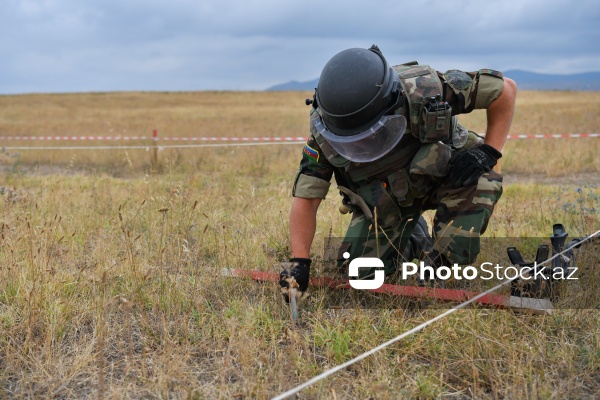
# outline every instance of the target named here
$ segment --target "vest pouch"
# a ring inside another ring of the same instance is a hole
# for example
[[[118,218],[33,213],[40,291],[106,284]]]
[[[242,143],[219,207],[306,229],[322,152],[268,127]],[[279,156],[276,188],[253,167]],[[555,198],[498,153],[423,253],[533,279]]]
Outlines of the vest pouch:
[[[413,174],[408,174],[409,181],[410,199],[410,203],[400,204],[402,206],[411,206],[414,200],[415,199],[421,198],[427,195],[432,188],[432,186],[427,176],[423,175]]]
[[[391,174],[387,177],[392,195],[396,198],[398,204],[405,202],[407,198],[411,197],[409,191],[409,184],[408,175],[404,168]]]
[[[452,123],[451,107],[448,103],[442,100],[440,95],[432,97],[423,100],[419,114],[419,121],[418,125],[419,133],[419,138],[422,143],[428,143],[446,140],[450,137],[450,130]]]
[[[449,171],[449,162],[452,154],[452,150],[450,146],[439,142],[424,144],[419,150],[411,162],[410,167],[410,173],[416,175],[426,175],[441,178],[446,176]]]
[[[357,193],[372,209],[376,208],[377,218],[377,222],[380,227],[385,228],[393,225],[399,221],[401,217],[399,208],[387,189],[383,181],[376,180],[361,186],[358,188]]]
[[[402,169],[388,175],[387,179],[390,185],[390,190],[400,207],[409,207],[413,205],[415,199],[418,199],[424,197],[432,187],[427,177],[423,175],[411,174],[410,175],[406,169]]]
[[[458,123],[458,119],[457,116],[452,116],[452,135],[451,139],[452,145],[455,149],[460,149],[464,147],[468,139],[469,134],[468,130]]]

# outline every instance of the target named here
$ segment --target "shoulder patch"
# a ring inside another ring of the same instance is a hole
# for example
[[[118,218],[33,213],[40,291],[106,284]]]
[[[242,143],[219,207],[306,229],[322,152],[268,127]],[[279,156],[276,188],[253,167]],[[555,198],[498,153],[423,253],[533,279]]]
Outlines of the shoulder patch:
[[[479,72],[479,74],[485,74],[495,76],[501,78],[503,78],[503,74],[500,72],[495,70],[489,69],[481,69],[477,72]]]
[[[444,78],[445,78],[449,85],[458,90],[465,90],[469,89],[473,82],[473,79],[466,73],[462,71],[456,70],[449,70],[444,74]]]
[[[307,144],[306,144],[303,150],[304,155],[305,155],[310,159],[316,162],[320,161],[319,160],[319,152],[311,147]]]

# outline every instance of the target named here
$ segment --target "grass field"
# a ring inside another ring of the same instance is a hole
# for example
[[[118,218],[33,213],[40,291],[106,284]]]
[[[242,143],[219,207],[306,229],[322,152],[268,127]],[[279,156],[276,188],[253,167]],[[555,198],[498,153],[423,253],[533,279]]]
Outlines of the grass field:
[[[150,166],[150,150],[4,150],[0,159],[0,398],[270,398],[443,312],[439,306],[417,306],[382,309],[333,309],[322,306],[335,294],[318,289],[302,306],[299,325],[293,330],[288,309],[280,298],[278,286],[220,276],[223,268],[278,270],[275,264],[289,257],[288,216],[291,203],[290,190],[303,146],[288,145],[160,150],[156,172]],[[301,392],[299,398],[491,398],[600,398],[600,330],[598,302],[581,309],[570,309],[567,297],[551,315],[532,315],[474,307],[462,310]],[[307,93],[118,93],[0,96],[0,135],[150,135],[155,128],[161,136],[306,136],[308,108],[302,105]],[[548,237],[555,222],[562,222],[573,237],[600,230],[600,138],[509,140],[503,152],[504,193],[485,235],[501,237]],[[523,92],[519,94],[512,134],[599,132],[600,93],[554,92]],[[325,236],[343,236],[350,217],[338,214],[339,199],[334,188],[321,206],[313,254],[322,254]],[[587,273],[581,292],[599,285],[597,257],[580,259]],[[485,114],[479,112],[461,118],[462,124],[476,131],[485,130]],[[4,141],[1,146],[48,146],[74,143]],[[317,261],[316,273],[327,266]]]

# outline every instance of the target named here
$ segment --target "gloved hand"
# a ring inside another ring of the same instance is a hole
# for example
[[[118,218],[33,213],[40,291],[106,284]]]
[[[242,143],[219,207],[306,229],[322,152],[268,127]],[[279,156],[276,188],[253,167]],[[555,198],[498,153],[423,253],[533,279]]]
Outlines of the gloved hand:
[[[285,301],[289,303],[289,297],[288,293],[291,286],[296,288],[296,296],[297,300],[300,300],[306,296],[309,282],[311,260],[304,258],[292,258],[288,263],[284,263],[284,269],[280,274],[280,281],[281,291],[284,297]]]
[[[481,175],[491,170],[496,164],[498,159],[502,157],[501,153],[490,145],[485,144],[472,148],[466,151],[461,151],[454,154],[450,160],[450,170],[449,177],[450,181],[455,187],[468,186],[475,184]]]

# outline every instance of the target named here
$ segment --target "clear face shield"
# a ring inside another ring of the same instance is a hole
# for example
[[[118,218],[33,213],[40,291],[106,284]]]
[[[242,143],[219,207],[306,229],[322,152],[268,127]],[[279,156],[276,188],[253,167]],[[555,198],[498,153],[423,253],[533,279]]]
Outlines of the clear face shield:
[[[355,162],[364,163],[377,160],[389,153],[400,141],[406,129],[407,123],[406,118],[402,115],[384,115],[373,125],[368,129],[355,135],[347,136],[341,136],[335,134],[326,128],[318,114],[314,113],[311,119],[311,124],[328,142],[340,155],[349,160]]]

